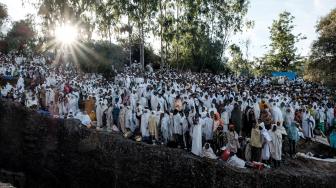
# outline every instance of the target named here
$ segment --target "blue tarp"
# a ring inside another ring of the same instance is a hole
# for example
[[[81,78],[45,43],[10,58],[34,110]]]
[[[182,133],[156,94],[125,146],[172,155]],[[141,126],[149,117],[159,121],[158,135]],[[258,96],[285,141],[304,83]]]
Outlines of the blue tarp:
[[[286,77],[290,80],[295,80],[297,76],[296,72],[272,72],[272,77],[284,76]]]

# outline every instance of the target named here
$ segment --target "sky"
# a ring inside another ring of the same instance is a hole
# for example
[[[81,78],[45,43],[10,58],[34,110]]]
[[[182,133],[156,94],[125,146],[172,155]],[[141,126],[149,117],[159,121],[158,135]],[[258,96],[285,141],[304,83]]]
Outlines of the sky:
[[[329,13],[334,8],[336,8],[336,0],[250,0],[250,7],[247,15],[247,19],[254,20],[255,24],[254,28],[248,31],[244,31],[243,33],[232,36],[232,42],[238,44],[245,40],[249,39],[251,41],[248,55],[250,59],[254,57],[259,57],[267,52],[267,48],[270,44],[268,27],[270,27],[274,19],[277,19],[279,14],[284,11],[289,11],[295,18],[294,22],[295,26],[294,33],[296,34],[301,33],[308,38],[307,39],[298,43],[297,45],[298,51],[301,55],[305,56],[309,55],[310,47],[313,41],[317,38],[317,34],[315,31],[315,26],[319,19]],[[7,5],[10,18],[14,21],[22,19],[29,13],[36,13],[36,11],[33,7],[26,4],[24,7],[22,4],[22,0],[0,0],[0,2]],[[159,42],[154,38],[150,38],[148,42],[152,43],[154,48],[158,49]]]

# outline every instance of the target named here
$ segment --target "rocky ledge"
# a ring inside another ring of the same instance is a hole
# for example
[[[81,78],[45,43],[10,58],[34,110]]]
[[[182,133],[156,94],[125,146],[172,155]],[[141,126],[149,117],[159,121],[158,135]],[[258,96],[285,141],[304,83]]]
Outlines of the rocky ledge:
[[[169,148],[162,146],[153,146],[128,140],[117,134],[99,132],[81,127],[78,121],[72,120],[64,121],[43,117],[15,103],[0,100],[0,180],[10,183],[16,187],[30,187],[34,188],[41,187],[81,187],[143,187],[147,188],[154,187],[277,187],[335,187],[336,181],[336,165],[331,163],[319,162],[304,159],[286,160],[286,164],[277,169],[268,169],[261,171],[246,169],[237,169],[229,166],[222,161],[203,159],[192,155],[182,150]]]

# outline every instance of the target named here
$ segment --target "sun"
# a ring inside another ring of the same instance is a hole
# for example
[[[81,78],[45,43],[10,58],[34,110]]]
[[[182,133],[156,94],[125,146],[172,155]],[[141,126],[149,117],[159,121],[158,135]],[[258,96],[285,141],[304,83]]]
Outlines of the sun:
[[[57,41],[62,43],[65,44],[69,45],[76,41],[77,37],[77,31],[76,27],[75,27],[68,25],[63,25],[61,26],[56,28],[55,32],[55,36]]]

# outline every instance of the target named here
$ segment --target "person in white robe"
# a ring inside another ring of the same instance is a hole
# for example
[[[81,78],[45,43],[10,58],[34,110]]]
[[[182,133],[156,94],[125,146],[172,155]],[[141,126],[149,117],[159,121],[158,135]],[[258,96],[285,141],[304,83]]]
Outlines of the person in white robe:
[[[84,111],[84,113],[82,115],[81,123],[84,125],[89,128],[91,127],[91,121],[90,117],[86,111]]]
[[[221,119],[222,119],[224,124],[223,128],[223,132],[228,132],[228,128],[229,122],[230,119],[229,114],[226,108],[224,108],[223,112],[221,114]]]
[[[284,124],[283,123],[283,115],[280,109],[276,104],[277,103],[273,103],[273,105],[271,111],[271,112],[273,119],[274,122],[280,122],[280,125]]]
[[[159,101],[156,93],[152,94],[151,93],[150,100],[151,106],[151,110],[157,110],[159,103]]]
[[[159,106],[160,107],[158,111],[164,112],[162,111],[167,110],[167,107],[166,102],[162,95],[160,94],[158,98],[158,102]]]
[[[199,121],[199,119],[198,117],[194,119],[192,133],[192,147],[191,152],[196,155],[200,156],[202,151],[202,126]]]
[[[149,134],[148,126],[149,124],[149,118],[150,114],[148,109],[145,109],[143,114],[141,116],[141,123],[140,127],[141,135],[144,141],[148,140],[150,135]]]
[[[182,117],[180,113],[175,110],[173,117],[173,133],[174,139],[177,143],[179,147],[182,147],[183,143],[183,130]]]
[[[268,132],[265,128],[264,124],[259,125],[262,127],[261,133],[262,135],[263,140],[262,155],[262,159],[264,162],[268,162],[270,158],[270,143],[272,140]]]
[[[302,124],[303,134],[305,138],[305,139],[309,140],[311,139],[313,135],[312,134],[312,128],[310,122],[309,124],[310,119],[310,115],[309,112],[308,112],[304,109],[303,113],[302,114]]]
[[[23,77],[21,76],[20,76],[17,82],[16,89],[17,89],[19,93],[23,93],[25,88],[24,81]]]
[[[102,99],[101,99],[96,106],[96,114],[97,124],[97,128],[101,128],[103,124],[103,112],[104,112],[103,108]]]
[[[163,118],[162,116],[161,123],[161,132],[164,145],[165,144],[167,144],[169,142],[172,137],[172,130],[170,124],[171,124],[170,122],[170,118],[168,113],[166,113],[162,114]]]
[[[111,131],[112,130],[113,122],[113,116],[112,114],[113,110],[113,106],[114,105],[110,104],[109,103],[108,108],[105,112],[106,118],[106,122],[107,130]]]
[[[211,159],[216,159],[218,158],[213,151],[213,150],[210,145],[209,143],[205,143],[204,148],[203,146],[202,152],[200,156],[203,157]]]
[[[331,105],[327,110],[326,117],[327,115],[327,122],[328,128],[332,127],[334,118],[335,118],[334,115],[334,109]]]
[[[279,131],[277,129],[278,126],[274,124],[273,124],[271,129],[268,132],[271,139],[270,146],[270,150],[271,156],[273,160],[274,164],[275,169],[276,168],[280,166],[281,157],[282,153],[282,133]]]
[[[205,136],[206,143],[207,142],[211,143],[213,139],[213,130],[214,122],[212,118],[211,119],[208,113],[207,116],[204,120],[205,122],[205,126],[203,130],[203,133]]]
[[[135,120],[132,118],[134,118],[132,110],[130,106],[127,106],[126,109],[125,123],[125,127],[126,129],[130,129],[132,133],[133,131],[134,133],[135,127],[136,129]]]
[[[44,105],[49,106],[52,100],[53,102],[55,99],[55,94],[53,89],[49,88],[46,90],[45,97],[46,95],[46,104]]]

